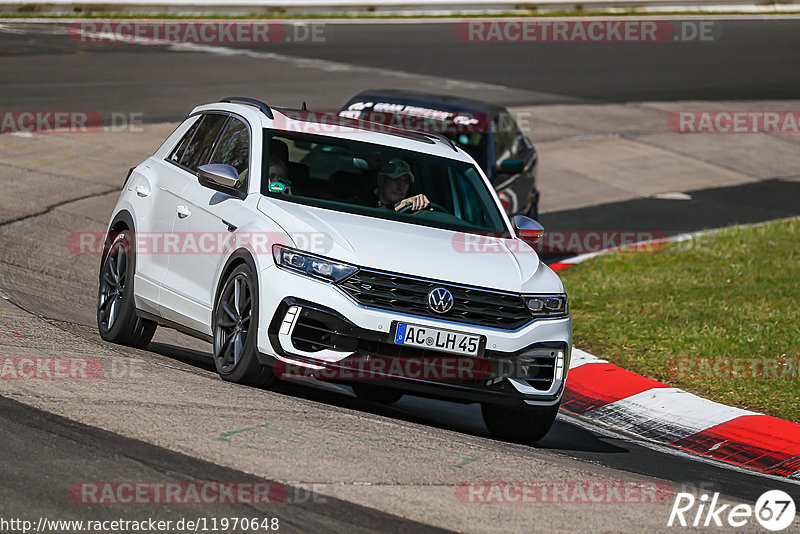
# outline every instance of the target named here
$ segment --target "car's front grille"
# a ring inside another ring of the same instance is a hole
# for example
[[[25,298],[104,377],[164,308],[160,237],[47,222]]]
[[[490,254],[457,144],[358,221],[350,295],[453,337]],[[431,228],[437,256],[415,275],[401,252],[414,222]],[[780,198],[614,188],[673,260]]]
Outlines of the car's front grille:
[[[312,353],[327,349],[344,352],[353,352],[353,355],[335,364],[338,367],[364,370],[365,358],[383,359],[388,363],[382,368],[391,369],[390,360],[397,359],[402,362],[411,360],[433,363],[449,360],[450,369],[455,369],[459,360],[471,362],[463,376],[454,375],[445,381],[455,384],[513,390],[513,386],[503,379],[507,377],[521,379],[539,391],[547,391],[553,383],[558,348],[534,347],[514,353],[486,350],[483,357],[450,354],[431,350],[392,343],[392,335],[361,330],[328,313],[310,309],[302,309],[291,335],[292,344],[298,349]]]
[[[517,329],[531,321],[532,317],[521,296],[514,294],[448,284],[443,282],[413,278],[401,275],[363,269],[340,283],[340,287],[357,302],[365,306],[407,314],[429,317],[482,326],[511,330]],[[447,288],[453,295],[454,301],[452,309],[445,314],[437,314],[428,307],[428,292],[437,287]]]

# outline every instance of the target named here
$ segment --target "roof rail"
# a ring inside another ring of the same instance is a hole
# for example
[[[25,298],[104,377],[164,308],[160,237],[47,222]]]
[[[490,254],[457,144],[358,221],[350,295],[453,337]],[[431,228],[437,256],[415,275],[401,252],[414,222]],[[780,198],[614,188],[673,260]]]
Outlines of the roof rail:
[[[226,103],[241,103],[253,106],[258,108],[270,119],[274,119],[273,113],[269,106],[263,102],[255,99],[244,97],[226,97],[219,101]]]

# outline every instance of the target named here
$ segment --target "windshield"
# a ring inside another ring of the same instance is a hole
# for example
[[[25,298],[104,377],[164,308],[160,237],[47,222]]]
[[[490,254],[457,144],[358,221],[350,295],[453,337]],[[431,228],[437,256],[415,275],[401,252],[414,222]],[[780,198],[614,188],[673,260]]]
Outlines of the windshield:
[[[478,170],[470,163],[370,143],[314,135],[272,132],[267,130],[265,136],[263,180],[261,191],[265,196],[345,212],[470,233],[508,235],[504,220]],[[424,208],[410,201],[424,196]]]

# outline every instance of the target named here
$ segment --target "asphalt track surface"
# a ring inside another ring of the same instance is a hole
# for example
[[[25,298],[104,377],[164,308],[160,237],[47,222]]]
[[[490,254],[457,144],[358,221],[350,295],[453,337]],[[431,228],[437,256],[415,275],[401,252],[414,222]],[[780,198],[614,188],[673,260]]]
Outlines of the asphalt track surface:
[[[325,62],[305,67],[308,77],[302,79],[301,68],[290,71],[299,79],[286,80],[278,70],[260,68],[260,59],[245,55],[173,50],[163,46],[95,45],[78,47],[53,25],[1,24],[0,99],[3,109],[83,109],[144,113],[148,123],[180,119],[195,104],[227,94],[278,94],[281,105],[300,97],[330,108],[345,100],[356,86],[384,85],[391,74],[374,75],[374,67],[412,74],[424,82],[427,75],[465,81],[454,86],[453,92],[472,93],[509,105],[561,102],[703,99],[762,99],[795,97],[799,80],[800,34],[797,21],[769,21],[723,21],[722,39],[713,43],[594,45],[465,44],[457,41],[446,24],[362,24],[333,26],[327,44],[285,44],[269,49],[284,57],[321,59]],[[255,480],[260,478],[68,420],[2,397],[0,405],[2,459],[0,463],[0,513],[7,516],[23,512],[90,518],[115,517],[115,508],[84,510],[64,499],[64,489],[77,480],[140,480],[171,478],[178,480]],[[654,449],[625,436],[610,433],[561,416],[548,436],[533,448],[487,440],[485,430],[467,407],[412,398],[396,406],[375,405],[338,391],[281,383],[276,393],[301,401],[310,401],[333,414],[345,411],[392,419],[447,436],[453,430],[470,441],[592,471],[601,467],[681,484],[699,485],[734,499],[753,501],[766,489],[781,489],[800,499],[797,485]],[[547,214],[544,221],[565,228],[637,228],[631,224],[685,231],[794,214],[797,184],[778,183],[766,186],[697,191],[689,204],[646,199]],[[435,530],[383,511],[329,498],[327,504],[288,506],[263,512],[280,516],[290,531]],[[32,289],[13,301],[22,309],[63,324],[78,338],[96,343],[91,310],[81,306],[94,299],[93,275],[80,282],[87,296],[77,303],[30,268],[23,284],[44,286],[38,298]],[[181,347],[177,334],[149,346],[149,357],[209,377],[213,368],[205,351]],[[10,236],[36,232],[47,213],[0,226]],[[344,84],[326,61],[369,67],[347,71]],[[111,193],[92,205],[109,210],[116,196]],[[197,515],[226,514],[230,510],[196,509]],[[141,509],[151,516],[172,512],[158,507]],[[44,252],[32,250],[32,260],[52,261]],[[122,354],[141,354],[121,348]],[[182,507],[181,516],[193,511]]]
[[[278,517],[281,531],[298,532],[318,531],[323,532],[405,532],[410,528],[417,532],[445,532],[440,529],[346,502],[326,497],[323,503],[318,496],[298,488],[286,487],[285,500],[296,500],[292,505],[253,504],[249,505],[218,504],[210,506],[206,504],[166,505],[144,509],[131,516],[130,507],[123,504],[94,507],[64,500],[72,480],[83,480],[90,474],[100,479],[120,477],[127,480],[163,480],[167,477],[175,482],[236,481],[247,483],[264,483],[263,479],[85,425],[0,397],[0,420],[4,429],[2,442],[3,460],[0,464],[0,474],[5,482],[0,489],[3,516],[7,517],[23,511],[32,515],[105,521],[126,517],[131,520],[175,520],[176,515],[191,518],[207,518],[207,523],[214,517]],[[54,473],[46,485],[41,485],[42,473]],[[37,454],[31,454],[31,444],[37,444]]]
[[[457,22],[410,24],[321,24],[324,41],[211,45],[221,53],[208,55],[186,46],[180,54],[164,46],[134,46],[124,43],[76,42],[66,37],[66,23],[27,24],[4,22],[0,52],[3,109],[28,109],[32,102],[50,109],[82,109],[143,112],[147,122],[182,119],[195,103],[217,99],[221,94],[244,92],[277,105],[296,107],[305,99],[313,109],[337,107],[349,96],[332,69],[318,69],[310,79],[288,75],[279,64],[275,65],[223,51],[235,50],[369,68],[402,75],[406,73],[469,82],[473,85],[447,87],[450,92],[476,96],[506,105],[521,105],[566,102],[629,102],[653,100],[739,100],[795,98],[800,81],[800,36],[796,19],[758,20],[722,20],[715,20],[717,38],[709,42],[614,43],[466,43],[457,38]],[[347,71],[361,89],[391,81],[370,71],[361,72]]]

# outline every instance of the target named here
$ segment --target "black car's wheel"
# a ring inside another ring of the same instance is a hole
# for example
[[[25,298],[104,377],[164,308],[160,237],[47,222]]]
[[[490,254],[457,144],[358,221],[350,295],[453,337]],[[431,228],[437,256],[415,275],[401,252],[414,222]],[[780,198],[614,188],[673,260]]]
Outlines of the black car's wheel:
[[[99,333],[104,340],[138,348],[146,346],[152,338],[157,326],[154,322],[137,317],[134,305],[134,277],[136,261],[133,239],[127,230],[118,234],[108,245],[108,251],[101,264],[97,304],[97,322]]]
[[[532,407],[521,409],[517,409],[501,406],[481,404],[482,413],[485,424],[493,436],[501,439],[526,443],[533,443],[543,438],[551,428],[558,412],[558,405],[547,407]]]
[[[357,383],[352,385],[354,392],[358,398],[375,402],[384,403],[388,404],[396,402],[404,395],[401,391],[389,388],[386,388],[370,384]]]
[[[215,366],[221,378],[232,382],[266,386],[275,381],[271,367],[260,364],[257,357],[258,299],[257,280],[248,264],[240,264],[227,278],[218,297],[213,313],[213,351]]]

